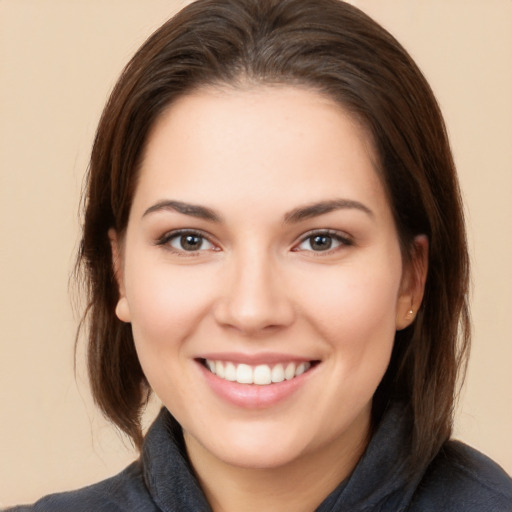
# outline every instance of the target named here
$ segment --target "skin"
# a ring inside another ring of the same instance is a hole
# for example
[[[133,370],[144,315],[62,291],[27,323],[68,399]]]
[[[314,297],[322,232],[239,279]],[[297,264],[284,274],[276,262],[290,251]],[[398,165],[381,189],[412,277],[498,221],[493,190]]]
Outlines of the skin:
[[[389,363],[395,331],[414,320],[408,311],[420,306],[426,269],[427,242],[422,236],[416,239],[416,253],[411,266],[403,263],[398,237],[386,194],[376,169],[376,158],[366,133],[340,106],[317,92],[289,86],[241,89],[202,89],[173,103],[151,130],[125,234],[110,232],[120,296],[116,311],[122,321],[131,322],[138,356],[151,387],[183,427],[188,454],[207,497],[214,511],[286,510],[313,510],[353,469],[369,440],[371,399]],[[268,406],[246,407],[231,403],[212,389],[199,358],[226,355],[241,361],[275,357],[315,361],[314,367],[301,377],[301,385],[292,393]],[[169,200],[207,208],[207,215],[198,216],[198,210],[175,211]],[[196,232],[196,250],[189,250],[176,230]],[[316,234],[332,248],[322,251],[311,236]],[[324,206],[307,210],[314,203]]]

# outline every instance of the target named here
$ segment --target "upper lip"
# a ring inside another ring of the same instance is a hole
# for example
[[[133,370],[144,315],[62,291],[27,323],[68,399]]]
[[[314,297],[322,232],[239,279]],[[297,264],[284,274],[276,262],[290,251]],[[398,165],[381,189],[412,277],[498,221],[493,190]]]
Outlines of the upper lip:
[[[241,364],[245,364],[253,366],[263,364],[269,365],[282,363],[297,362],[295,363],[318,361],[319,359],[292,354],[265,352],[267,353],[256,353],[252,354],[232,352],[220,352],[218,353],[207,353],[199,355],[196,359],[202,360],[221,361],[231,362]]]

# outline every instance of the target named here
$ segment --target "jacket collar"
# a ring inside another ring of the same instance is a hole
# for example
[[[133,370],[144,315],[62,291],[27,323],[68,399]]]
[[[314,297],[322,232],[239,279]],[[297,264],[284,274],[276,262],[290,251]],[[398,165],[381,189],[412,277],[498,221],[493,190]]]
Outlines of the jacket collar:
[[[425,469],[417,468],[412,475],[405,464],[409,453],[411,424],[410,417],[405,406],[396,402],[387,409],[366,450],[351,475],[334,490],[316,510],[320,512],[389,510],[395,512],[405,509]],[[167,512],[191,510],[195,512],[212,512],[188,461],[180,426],[167,410],[163,408],[146,436],[141,457],[145,482],[152,498],[161,510]]]
[[[350,476],[325,499],[316,512],[359,511],[386,511],[399,512],[406,509],[412,499],[412,495],[423,475],[425,468],[415,468],[413,473],[408,465],[408,458],[410,451],[411,417],[405,405],[400,403],[394,403],[387,408],[366,450]]]

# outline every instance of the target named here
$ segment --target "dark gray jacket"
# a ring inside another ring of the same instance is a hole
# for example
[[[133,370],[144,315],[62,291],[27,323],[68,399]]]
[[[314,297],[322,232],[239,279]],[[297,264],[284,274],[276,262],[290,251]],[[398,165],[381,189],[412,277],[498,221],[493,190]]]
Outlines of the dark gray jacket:
[[[407,471],[405,465],[409,424],[403,407],[397,404],[386,412],[365,453],[350,476],[335,489],[316,510],[320,512],[512,512],[512,481],[500,467],[480,453],[459,442],[451,441],[446,443],[431,463],[412,472]],[[212,512],[188,463],[180,430],[168,412],[164,408],[146,436],[141,458],[115,477],[77,491],[50,495],[31,506],[15,507],[11,512]]]

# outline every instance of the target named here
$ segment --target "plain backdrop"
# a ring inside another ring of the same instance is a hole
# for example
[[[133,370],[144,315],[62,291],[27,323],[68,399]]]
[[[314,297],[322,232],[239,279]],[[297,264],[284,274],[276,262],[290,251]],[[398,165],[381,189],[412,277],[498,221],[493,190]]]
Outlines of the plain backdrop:
[[[79,237],[79,194],[97,121],[104,103],[122,67],[146,37],[185,2],[164,0],[0,0],[0,505],[32,501],[46,493],[87,485],[117,472],[137,456],[128,442],[119,436],[93,408],[84,372],[83,345],[79,345],[76,379],[73,370],[74,339],[78,318],[71,308],[68,284]],[[403,43],[424,71],[438,98],[447,122],[466,203],[473,272],[472,306],[474,327],[474,343],[468,377],[458,411],[455,436],[485,452],[512,473],[512,324],[512,27],[512,0],[353,0],[355,4],[377,19]],[[159,404],[154,404],[146,417],[148,422]]]

